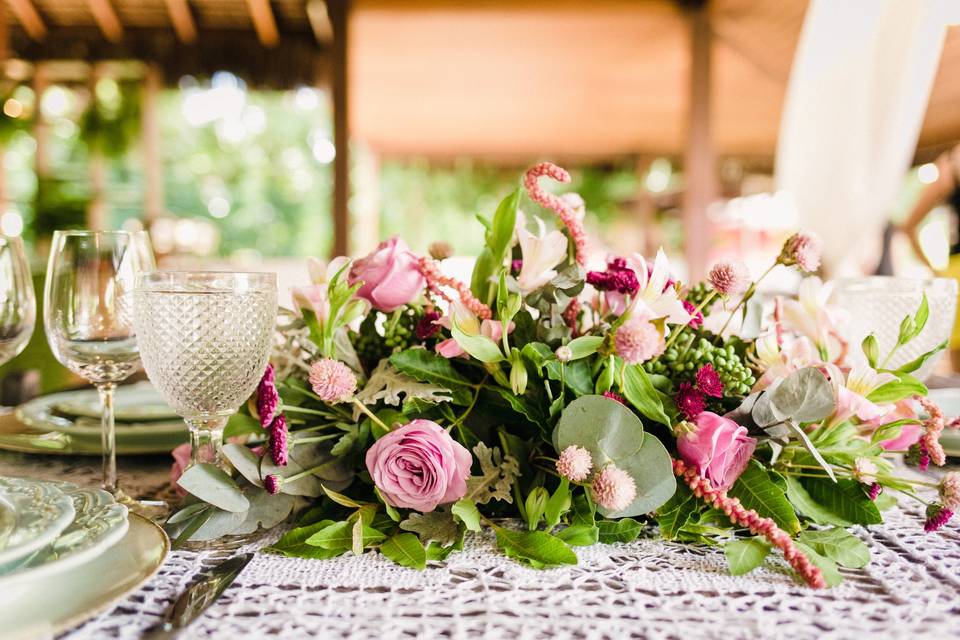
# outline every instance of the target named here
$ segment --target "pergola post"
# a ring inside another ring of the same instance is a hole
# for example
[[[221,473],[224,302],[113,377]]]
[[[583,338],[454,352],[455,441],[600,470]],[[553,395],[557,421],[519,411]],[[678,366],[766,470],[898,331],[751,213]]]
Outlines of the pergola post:
[[[35,110],[33,132],[36,145],[35,150],[35,169],[39,182],[49,177],[50,170],[49,147],[49,125],[46,121],[42,108],[42,99],[49,85],[49,77],[47,63],[37,62],[34,69],[33,86],[35,105]]]
[[[350,184],[349,171],[350,159],[349,150],[348,51],[348,15],[350,7],[350,0],[328,0],[328,12],[333,33],[332,54],[332,94],[334,129],[334,142],[336,153],[334,160],[334,182],[333,205],[334,241],[331,255],[348,255],[350,250],[349,235],[349,198]]]
[[[106,176],[106,164],[102,151],[96,145],[89,149],[89,165],[91,188],[91,197],[87,211],[87,228],[95,230],[107,229]],[[97,109],[96,87],[103,74],[103,67],[99,62],[92,65],[89,83],[91,98],[91,109]]]
[[[685,237],[685,252],[690,281],[697,281],[706,274],[707,256],[709,249],[709,232],[706,211],[716,195],[715,159],[711,129],[711,58],[712,34],[707,0],[689,0],[685,3],[690,32],[690,54],[689,101],[684,166],[685,187],[682,199],[682,212]]]
[[[163,214],[164,210],[163,173],[158,105],[162,76],[162,72],[157,64],[151,63],[145,69],[142,91],[142,145],[145,180],[144,185],[144,216],[147,226]]]

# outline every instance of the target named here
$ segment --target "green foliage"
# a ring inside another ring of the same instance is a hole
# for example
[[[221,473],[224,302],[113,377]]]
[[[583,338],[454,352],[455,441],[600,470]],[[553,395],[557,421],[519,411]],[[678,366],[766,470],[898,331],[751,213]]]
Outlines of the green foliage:
[[[624,385],[622,389],[627,400],[645,417],[668,427],[672,427],[672,420],[664,413],[663,403],[660,392],[655,389],[647,373],[638,365],[627,365],[624,371]]]
[[[481,530],[481,516],[477,507],[473,501],[466,499],[461,499],[452,505],[451,510],[453,516],[461,522],[467,530],[478,532]]]
[[[575,524],[561,530],[556,534],[559,539],[571,546],[587,546],[595,544],[599,541],[599,527],[594,525],[580,524]]]
[[[553,434],[554,448],[559,452],[571,445],[578,445],[591,453],[594,467],[598,469],[611,462],[629,474],[636,482],[637,495],[633,502],[622,511],[614,512],[600,508],[600,513],[607,517],[625,517],[644,514],[656,509],[672,496],[676,487],[670,456],[655,435],[645,435],[641,421],[634,413],[618,402],[601,396],[587,395],[576,399],[565,408]]]
[[[411,512],[408,517],[399,524],[401,529],[417,533],[422,543],[436,542],[443,546],[449,545],[455,542],[460,534],[460,530],[454,519],[452,512],[442,509],[438,509],[432,512],[424,513]]]
[[[752,460],[728,493],[733,496],[739,498],[744,507],[756,511],[759,515],[773,519],[779,527],[791,534],[797,534],[800,530],[800,524],[793,507],[787,499],[784,491],[772,481],[768,473],[760,463]]]
[[[770,552],[770,545],[762,537],[751,537],[753,538],[735,539],[725,544],[723,549],[732,575],[737,576],[748,573],[761,565],[766,557]]]
[[[854,524],[868,525],[882,523],[882,517],[875,503],[869,499],[861,487],[860,483],[851,479],[841,479],[834,483],[830,481],[813,478],[802,478],[801,483],[812,500],[825,510],[841,520]]]
[[[842,528],[833,528],[825,530],[808,530],[801,533],[798,540],[814,549],[817,553],[830,559],[844,567],[856,569],[863,568],[869,563],[871,554],[868,546],[855,536]]]
[[[472,501],[478,504],[486,504],[492,500],[500,500],[508,503],[512,502],[511,488],[515,479],[519,473],[519,465],[516,459],[511,455],[503,455],[498,447],[490,448],[481,441],[473,449],[474,454],[480,466],[481,472],[480,476],[472,476],[467,479],[467,492],[463,499]]]
[[[178,480],[178,485],[192,495],[212,505],[229,512],[245,512],[250,506],[249,502],[235,481],[221,469],[215,465],[204,463],[199,463],[188,468]]]
[[[416,348],[399,352],[390,356],[390,363],[399,371],[417,380],[437,385],[450,390],[455,404],[466,405],[471,401],[473,394],[470,388],[471,382],[454,368],[450,360],[425,349]]]
[[[421,570],[425,569],[427,558],[426,550],[419,540],[417,536],[411,533],[398,533],[385,541],[379,548],[380,552],[386,557],[403,566]]]
[[[598,538],[601,543],[612,544],[617,542],[628,543],[636,540],[642,530],[642,525],[631,518],[623,518],[619,520],[602,520],[596,523],[599,530]]]
[[[488,304],[492,303],[494,294],[493,279],[499,272],[507,257],[514,232],[515,222],[521,194],[520,189],[515,189],[498,206],[491,222],[487,225],[488,229],[485,236],[485,246],[482,250],[475,265],[471,280],[471,287],[474,295]]]
[[[291,557],[296,557],[318,559],[328,559],[344,554],[347,549],[327,549],[306,543],[308,538],[334,524],[333,520],[326,519],[309,525],[295,528],[289,531],[274,544],[263,550],[269,553],[274,553]]]
[[[568,564],[577,564],[577,557],[565,542],[554,536],[542,531],[518,531],[497,527],[496,532],[497,545],[508,556],[536,568],[540,568]]]
[[[841,517],[832,511],[820,505],[820,503],[812,498],[798,478],[788,475],[786,479],[787,487],[787,496],[791,503],[800,514],[820,525],[828,525],[849,526],[853,523]]]
[[[354,549],[354,536],[353,529],[357,523],[362,533],[361,541],[363,546],[378,544],[384,539],[384,535],[371,527],[364,525],[359,519],[355,524],[347,521],[336,522],[318,530],[304,540],[306,544],[316,546],[323,549],[344,551]]]
[[[672,540],[677,538],[680,532],[690,519],[701,509],[701,504],[686,485],[680,482],[672,498],[657,510],[657,521],[662,537]]]
[[[697,370],[709,363],[713,365],[724,385],[726,396],[743,396],[748,394],[756,379],[753,372],[745,361],[744,357],[730,341],[724,345],[716,345],[707,337],[711,334],[702,335],[696,331],[687,328],[679,337],[676,342],[659,358],[644,363],[643,367],[650,374],[666,375],[676,383],[683,381],[692,381]]]

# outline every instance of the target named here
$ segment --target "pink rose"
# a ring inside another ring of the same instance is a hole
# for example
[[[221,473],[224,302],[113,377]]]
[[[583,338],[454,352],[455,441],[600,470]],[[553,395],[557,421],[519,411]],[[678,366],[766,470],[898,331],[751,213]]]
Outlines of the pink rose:
[[[412,509],[422,512],[432,512],[438,505],[459,500],[466,494],[466,479],[470,474],[472,458],[468,450],[458,443],[442,428],[432,421],[417,419],[383,436],[367,452],[365,461],[368,470],[386,502],[395,507]]]
[[[678,452],[685,462],[696,467],[699,474],[709,480],[715,488],[722,490],[729,489],[746,467],[758,442],[747,435],[746,428],[729,419],[704,410],[693,420],[693,427],[680,434],[677,441]]]
[[[349,275],[349,283],[364,282],[356,295],[368,301],[377,309],[384,312],[390,312],[414,300],[424,289],[426,282],[424,277],[418,268],[418,259],[401,239],[395,237],[381,243],[372,253],[356,261],[351,268]]]
[[[189,443],[185,443],[176,447],[171,454],[174,460],[170,470],[170,482],[172,487],[177,494],[184,497],[187,493],[178,485],[178,481],[187,467],[189,466],[191,458],[191,447]]]

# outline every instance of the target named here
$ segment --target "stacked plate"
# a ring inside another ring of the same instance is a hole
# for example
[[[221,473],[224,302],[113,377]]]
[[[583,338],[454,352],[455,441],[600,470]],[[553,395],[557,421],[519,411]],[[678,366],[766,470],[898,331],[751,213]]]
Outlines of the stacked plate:
[[[0,448],[32,453],[56,453],[74,455],[100,455],[101,449],[100,402],[96,390],[89,389],[48,395],[32,400],[19,407],[15,413],[16,420],[9,420],[0,425]],[[117,451],[120,455],[131,454],[167,453],[188,439],[187,426],[164,401],[148,382],[118,388],[114,397]]]
[[[930,389],[929,398],[938,405],[944,413],[945,417],[949,420],[960,416],[960,388],[944,388],[940,389]],[[947,455],[953,457],[960,457],[960,429],[947,429],[942,432],[940,441]]]
[[[101,490],[80,488],[72,483],[0,477],[0,628],[4,637],[29,637],[49,635],[79,622],[103,609],[154,574],[167,554],[169,542],[161,529],[142,517],[128,514],[126,507],[116,502],[111,495]]]

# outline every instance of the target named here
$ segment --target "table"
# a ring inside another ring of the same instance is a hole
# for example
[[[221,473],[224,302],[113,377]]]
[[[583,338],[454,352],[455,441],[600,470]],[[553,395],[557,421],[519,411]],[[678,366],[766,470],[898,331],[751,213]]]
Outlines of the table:
[[[960,618],[960,533],[954,523],[941,533],[923,534],[917,510],[892,511],[885,526],[855,530],[873,550],[873,560],[865,570],[843,571],[847,579],[837,589],[812,591],[794,581],[778,557],[747,577],[729,576],[721,551],[642,538],[631,544],[603,545],[577,549],[579,566],[539,572],[525,568],[495,552],[491,535],[469,537],[463,553],[452,555],[446,564],[422,572],[401,568],[372,553],[326,561],[311,561],[259,554],[218,602],[188,630],[187,638],[263,638],[270,635],[286,638],[525,638],[590,639],[633,637],[658,638],[855,638],[884,637],[945,638],[955,634]],[[139,638],[199,570],[224,557],[224,552],[175,551],[155,578],[113,609],[62,635],[68,639]],[[73,480],[93,485],[99,480],[99,460],[4,453],[0,454],[0,475],[25,475]],[[130,494],[149,498],[167,492],[168,457],[120,458],[121,482]]]

